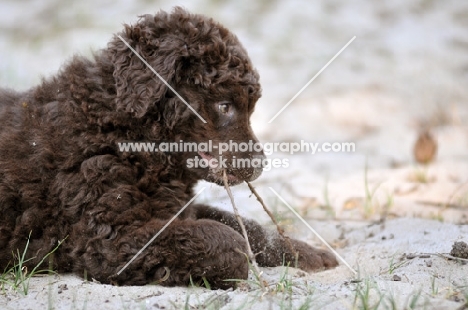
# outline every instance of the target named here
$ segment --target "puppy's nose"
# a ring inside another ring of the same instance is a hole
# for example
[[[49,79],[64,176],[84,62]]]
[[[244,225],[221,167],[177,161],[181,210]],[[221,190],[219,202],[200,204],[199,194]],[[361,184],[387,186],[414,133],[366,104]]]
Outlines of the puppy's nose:
[[[259,162],[254,166],[252,167],[253,169],[251,173],[250,178],[247,180],[245,181],[252,181],[256,179],[262,174],[263,170],[266,166],[265,162],[266,156],[263,154],[259,154],[261,155],[256,155],[252,156],[254,157],[253,161]]]

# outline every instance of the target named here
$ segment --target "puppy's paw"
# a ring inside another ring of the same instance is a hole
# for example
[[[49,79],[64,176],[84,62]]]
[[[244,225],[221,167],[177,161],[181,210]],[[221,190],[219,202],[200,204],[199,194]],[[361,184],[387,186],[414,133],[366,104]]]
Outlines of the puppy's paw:
[[[338,262],[334,254],[328,251],[320,249],[315,248],[309,245],[304,242],[297,240],[290,240],[295,250],[298,252],[297,267],[303,270],[308,271],[315,271],[325,269],[329,269],[337,266]],[[295,266],[296,262],[290,262],[290,266]]]

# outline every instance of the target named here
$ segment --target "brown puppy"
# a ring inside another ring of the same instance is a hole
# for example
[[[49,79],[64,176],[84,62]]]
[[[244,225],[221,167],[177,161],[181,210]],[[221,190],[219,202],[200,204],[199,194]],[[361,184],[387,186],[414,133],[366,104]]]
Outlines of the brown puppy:
[[[217,167],[188,167],[187,162],[197,157],[207,159],[216,158],[218,154],[202,151],[180,152],[126,152],[118,148],[119,143],[134,141],[168,142],[181,140],[200,143],[212,140],[215,145],[224,141],[256,141],[249,124],[249,118],[260,95],[259,79],[244,49],[233,34],[211,19],[176,8],[172,14],[162,12],[141,17],[135,25],[127,26],[120,34],[190,105],[207,123],[202,122],[117,36],[92,59],[75,57],[55,76],[44,81],[40,85],[22,93],[0,89],[0,256],[0,268],[12,263],[12,252],[24,249],[29,235],[28,266],[34,266],[62,240],[66,238],[55,254],[53,263],[58,272],[74,272],[107,283],[138,285],[164,280],[162,285],[188,285],[190,277],[196,282],[205,277],[213,287],[227,288],[234,285],[224,279],[246,279],[249,266],[244,255],[245,243],[233,214],[205,206],[191,205],[170,225],[121,274],[116,274],[194,195],[193,188],[201,178],[221,185],[221,169]],[[294,257],[280,236],[269,234],[255,222],[246,220],[253,249],[261,266],[275,266],[294,261]],[[331,253],[315,249],[300,241],[292,241],[299,253],[298,265],[306,271],[336,266],[337,262]],[[263,158],[262,152],[229,151],[224,154],[231,185],[258,178],[262,167],[234,168],[232,158]]]

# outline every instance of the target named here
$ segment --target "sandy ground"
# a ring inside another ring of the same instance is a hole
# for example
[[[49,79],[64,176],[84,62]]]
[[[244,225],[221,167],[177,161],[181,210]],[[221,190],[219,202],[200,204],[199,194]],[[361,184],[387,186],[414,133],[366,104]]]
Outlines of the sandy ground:
[[[468,227],[443,223],[431,220],[402,218],[379,223],[362,225],[354,228],[346,227],[342,224],[334,224],[348,243],[345,248],[339,250],[343,257],[359,271],[356,276],[345,266],[341,265],[336,269],[314,274],[307,274],[297,269],[280,267],[272,268],[262,268],[264,280],[269,284],[269,292],[264,292],[256,285],[247,283],[233,291],[212,291],[201,288],[165,288],[157,286],[133,287],[118,287],[91,282],[86,282],[76,276],[66,275],[32,278],[27,296],[11,293],[1,296],[0,300],[6,309],[43,309],[47,308],[70,309],[171,309],[295,309],[302,307],[313,309],[350,309],[354,307],[379,305],[381,309],[393,309],[403,309],[413,304],[418,308],[433,309],[462,309],[468,294],[468,265],[448,259],[437,254],[450,253],[453,241],[460,240],[468,235]]]
[[[251,123],[262,142],[354,142],[356,152],[300,154],[274,153],[270,157],[288,159],[289,167],[267,170],[254,184],[290,235],[318,246],[323,246],[313,233],[298,221],[268,188],[272,187],[315,228],[359,274],[354,274],[343,264],[333,270],[312,274],[289,268],[262,269],[270,291],[262,292],[252,283],[243,283],[238,290],[210,291],[202,288],[116,287],[95,283],[70,275],[32,277],[27,296],[7,288],[0,295],[0,308],[11,309],[221,309],[468,309],[468,265],[444,257],[455,241],[468,241],[468,3],[461,1],[410,1],[374,2],[362,0],[344,1],[216,1],[90,1],[68,3],[57,1],[30,1],[26,3],[6,0],[0,6],[0,85],[26,89],[57,70],[61,64],[75,52],[86,55],[104,46],[111,34],[120,30],[122,22],[131,22],[136,15],[182,5],[193,11],[213,16],[235,32],[247,48],[262,77],[263,93]],[[430,125],[439,145],[437,160],[425,168],[415,164],[412,154],[413,143],[423,122]],[[255,218],[267,226],[273,226],[245,186],[240,185],[232,190],[243,215]],[[354,35],[356,40],[272,123],[267,123],[284,104],[332,58]],[[199,187],[209,187],[198,200],[227,209],[231,208],[223,188],[203,182]]]

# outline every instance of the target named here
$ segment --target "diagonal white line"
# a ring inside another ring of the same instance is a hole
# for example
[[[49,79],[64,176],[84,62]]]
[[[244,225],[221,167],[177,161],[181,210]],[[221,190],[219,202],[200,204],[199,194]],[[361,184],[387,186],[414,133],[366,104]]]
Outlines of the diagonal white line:
[[[306,84],[306,85],[302,87],[296,95],[285,104],[281,110],[276,113],[276,115],[267,123],[270,123],[281,113],[291,104],[291,102],[295,100],[309,85],[311,83],[336,59],[337,55],[338,56],[355,40],[356,36],[355,36],[334,56],[311,80]]]
[[[189,206],[191,202],[193,202],[198,195],[204,190],[206,190],[204,186],[191,200],[184,205],[184,207],[179,210],[159,231],[141,248],[132,258],[126,265],[117,272],[117,275],[119,275],[148,247],[176,218]]]
[[[194,110],[186,101],[183,97],[179,95],[179,93],[175,91],[167,81],[165,81],[163,77],[158,74],[154,68],[147,63],[145,59],[136,52],[119,34],[118,37],[135,55],[153,72],[170,90],[177,95],[178,98],[204,122],[202,123],[206,123],[205,119]]]
[[[308,224],[288,203],[271,187],[269,187],[269,188],[297,217],[310,229],[322,242],[323,243],[341,260],[356,276],[357,273],[332,247]]]

